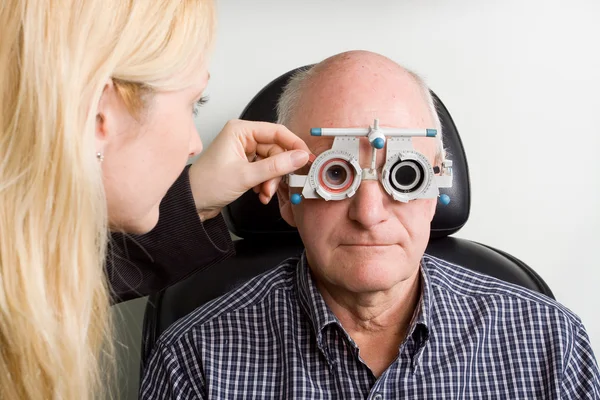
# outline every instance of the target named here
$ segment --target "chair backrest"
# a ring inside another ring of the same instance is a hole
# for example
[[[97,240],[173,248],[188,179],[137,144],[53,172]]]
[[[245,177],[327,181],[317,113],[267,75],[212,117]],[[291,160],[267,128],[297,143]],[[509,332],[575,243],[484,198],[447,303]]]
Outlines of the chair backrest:
[[[199,306],[239,286],[251,278],[273,267],[286,258],[300,254],[304,248],[296,229],[286,224],[280,215],[276,197],[265,207],[251,190],[225,209],[224,214],[230,230],[241,239],[235,242],[236,256],[204,270],[161,292],[150,296],[145,313],[142,363],[148,355],[158,337],[167,327]],[[552,292],[540,276],[531,268],[515,257],[503,251],[470,240],[448,237],[460,229],[467,221],[470,209],[470,185],[466,155],[456,127],[447,109],[438,97],[432,92],[442,124],[444,143],[453,163],[453,187],[449,189],[439,189],[441,193],[449,194],[451,201],[449,205],[438,205],[431,227],[430,241],[426,253],[544,294],[553,298]],[[297,69],[282,75],[271,82],[252,99],[241,115],[240,119],[276,122],[275,105],[287,81]]]

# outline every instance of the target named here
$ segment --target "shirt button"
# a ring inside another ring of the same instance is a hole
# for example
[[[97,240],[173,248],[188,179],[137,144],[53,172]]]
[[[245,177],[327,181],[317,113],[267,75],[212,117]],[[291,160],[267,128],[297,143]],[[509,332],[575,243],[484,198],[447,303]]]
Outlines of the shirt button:
[[[375,395],[373,399],[376,400],[382,400],[383,398],[382,394],[378,393],[376,394]]]

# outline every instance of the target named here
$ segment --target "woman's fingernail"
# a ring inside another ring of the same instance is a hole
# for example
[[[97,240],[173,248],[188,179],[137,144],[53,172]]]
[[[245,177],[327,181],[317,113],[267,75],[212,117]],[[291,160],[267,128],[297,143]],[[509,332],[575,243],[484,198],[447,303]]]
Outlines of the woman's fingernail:
[[[307,163],[308,159],[308,153],[304,152],[305,151],[297,150],[299,151],[294,151],[291,155],[291,159],[293,167],[299,168],[303,166]]]

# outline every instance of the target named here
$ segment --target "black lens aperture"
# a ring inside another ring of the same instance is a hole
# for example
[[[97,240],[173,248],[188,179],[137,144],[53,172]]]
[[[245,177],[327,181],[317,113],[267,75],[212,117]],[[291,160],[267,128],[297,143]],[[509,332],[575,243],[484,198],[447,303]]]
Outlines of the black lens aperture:
[[[394,165],[391,169],[391,174],[389,178],[391,185],[396,192],[407,193],[411,193],[416,191],[420,188],[424,181],[425,176],[423,167],[420,163],[413,160],[407,160],[403,161],[401,160]]]
[[[412,165],[401,165],[396,169],[395,176],[396,182],[405,187],[409,187],[413,185],[417,177],[417,172]]]

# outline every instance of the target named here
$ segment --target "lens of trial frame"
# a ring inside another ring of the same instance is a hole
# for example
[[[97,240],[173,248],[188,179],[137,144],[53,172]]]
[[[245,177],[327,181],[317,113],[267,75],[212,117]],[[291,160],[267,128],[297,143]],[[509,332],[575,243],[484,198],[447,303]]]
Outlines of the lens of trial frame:
[[[347,170],[340,165],[334,165],[328,169],[326,173],[326,178],[327,182],[333,186],[339,186],[343,184],[346,180],[348,175]]]
[[[425,173],[423,167],[418,161],[408,159],[410,160],[400,160],[391,168],[389,180],[393,190],[403,193],[412,193],[417,191],[421,188],[425,178]]]
[[[347,160],[339,158],[334,158],[325,162],[321,167],[319,173],[319,181],[321,186],[326,190],[336,193],[343,192],[352,186],[355,176],[354,170]]]
[[[399,166],[396,170],[395,175],[395,179],[398,184],[404,187],[408,187],[412,186],[417,178],[417,172],[413,166],[409,164]]]

